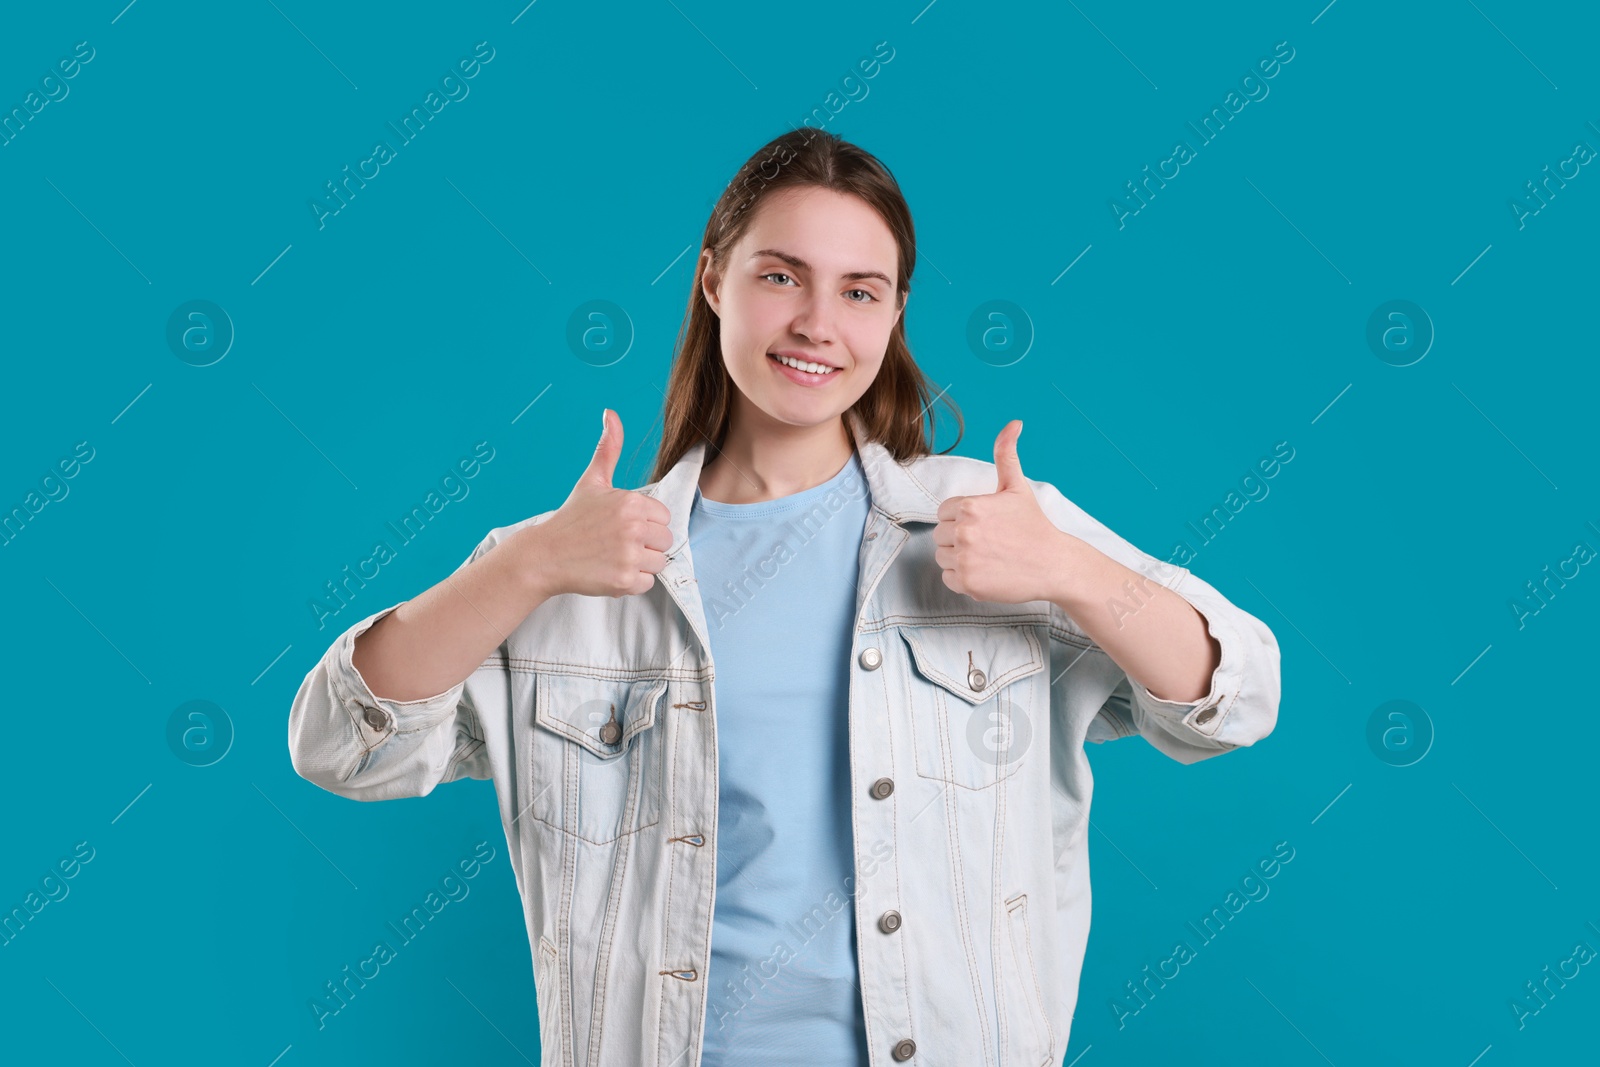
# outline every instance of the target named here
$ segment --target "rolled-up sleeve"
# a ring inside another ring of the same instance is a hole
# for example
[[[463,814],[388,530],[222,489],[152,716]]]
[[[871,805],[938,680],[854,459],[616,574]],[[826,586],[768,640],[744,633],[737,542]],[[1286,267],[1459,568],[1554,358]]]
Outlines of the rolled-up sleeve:
[[[1077,537],[1113,559],[1183,597],[1200,613],[1221,651],[1206,694],[1198,701],[1182,703],[1161,699],[1123,673],[1086,737],[1094,742],[1139,734],[1162,753],[1187,765],[1263,739],[1275,728],[1281,692],[1280,655],[1275,635],[1261,620],[1233,604],[1211,585],[1183,567],[1159,559],[1140,550],[1075,505],[1048,482],[1031,481],[1042,509],[1057,527]],[[1059,626],[1078,629],[1056,605],[1051,608]]]
[[[504,658],[498,650],[468,678],[440,693],[423,699],[400,701],[378,698],[352,662],[356,639],[383,617],[403,605],[404,601],[364,618],[340,634],[304,678],[291,707],[288,726],[288,742],[295,773],[330,792],[362,801],[424,796],[442,782],[464,777],[487,778],[491,775],[475,703],[500,696],[495,685],[504,686]],[[461,566],[471,562],[493,545],[487,538]]]

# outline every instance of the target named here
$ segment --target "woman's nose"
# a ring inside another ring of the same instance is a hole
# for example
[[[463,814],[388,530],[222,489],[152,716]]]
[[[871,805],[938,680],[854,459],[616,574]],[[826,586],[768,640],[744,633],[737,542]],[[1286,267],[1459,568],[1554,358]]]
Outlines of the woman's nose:
[[[806,300],[793,321],[792,328],[796,334],[804,337],[813,344],[835,340],[834,307],[826,295],[812,295]]]

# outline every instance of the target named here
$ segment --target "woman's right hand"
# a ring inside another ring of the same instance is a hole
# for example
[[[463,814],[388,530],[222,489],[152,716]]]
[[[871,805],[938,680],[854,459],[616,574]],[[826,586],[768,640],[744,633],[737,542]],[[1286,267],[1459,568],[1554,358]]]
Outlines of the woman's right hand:
[[[661,501],[638,492],[612,487],[612,476],[624,441],[620,417],[609,408],[602,410],[603,432],[591,461],[559,509],[545,521],[523,529],[528,536],[540,594],[545,597],[562,593],[617,597],[648,592],[666,563],[665,551],[672,547],[669,509]]]

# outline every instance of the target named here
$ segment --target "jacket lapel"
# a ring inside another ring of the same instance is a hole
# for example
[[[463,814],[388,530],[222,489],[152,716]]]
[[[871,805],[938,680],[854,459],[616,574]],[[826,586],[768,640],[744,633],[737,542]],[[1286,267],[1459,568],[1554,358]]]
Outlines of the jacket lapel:
[[[908,466],[897,461],[881,443],[865,439],[865,426],[853,408],[844,417],[866,476],[873,509],[900,529],[864,555],[862,562],[866,567],[861,588],[862,601],[907,538],[902,525],[907,522],[936,523],[940,500],[924,486]],[[684,614],[709,657],[710,644],[701,598],[695,580],[688,541],[690,511],[709,447],[704,439],[691,446],[662,478],[637,490],[661,501],[669,508],[673,547],[657,581]]]

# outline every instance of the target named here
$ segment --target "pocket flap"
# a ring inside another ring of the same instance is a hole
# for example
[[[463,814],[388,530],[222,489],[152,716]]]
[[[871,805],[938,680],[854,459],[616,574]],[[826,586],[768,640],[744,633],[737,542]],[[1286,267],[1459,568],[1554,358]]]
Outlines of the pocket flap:
[[[910,650],[918,672],[925,678],[972,705],[980,704],[1011,683],[1044,669],[1046,662],[1034,629],[1026,626],[965,624],[957,626],[904,626],[899,629]]]
[[[654,725],[659,705],[668,685],[666,678],[634,680],[541,672],[536,676],[535,723],[579,744],[599,759],[610,759],[623,753],[635,734]],[[613,719],[620,729],[613,744],[607,744],[606,727]]]

